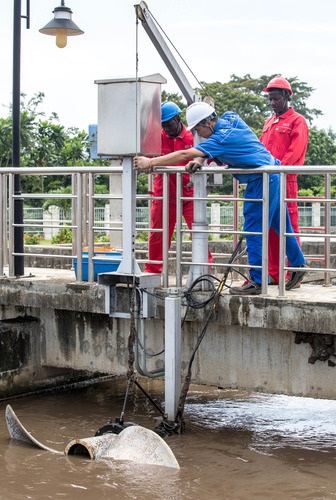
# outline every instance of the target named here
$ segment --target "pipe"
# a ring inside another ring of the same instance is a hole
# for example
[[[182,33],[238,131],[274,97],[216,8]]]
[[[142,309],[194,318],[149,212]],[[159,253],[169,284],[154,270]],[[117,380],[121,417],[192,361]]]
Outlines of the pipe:
[[[86,456],[94,460],[104,459],[123,460],[131,461],[142,464],[158,465],[178,469],[180,468],[178,463],[173,453],[170,448],[162,438],[152,431],[140,426],[135,425],[131,425],[123,430],[120,434],[113,434],[109,433],[93,437],[74,439],[65,447],[65,455],[79,455]]]

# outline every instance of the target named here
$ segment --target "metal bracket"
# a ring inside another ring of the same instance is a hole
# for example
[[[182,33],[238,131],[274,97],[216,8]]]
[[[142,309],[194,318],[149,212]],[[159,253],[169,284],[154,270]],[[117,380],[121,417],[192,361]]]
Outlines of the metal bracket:
[[[160,287],[161,283],[161,274],[156,274],[144,273],[136,275],[114,272],[109,273],[103,273],[98,275],[98,284],[106,286],[105,299],[105,313],[112,317],[127,318],[131,317],[129,297],[129,291],[134,285],[138,290],[137,299],[137,309],[139,313],[139,318],[150,318],[154,316],[155,308],[155,301],[153,295],[154,288]]]

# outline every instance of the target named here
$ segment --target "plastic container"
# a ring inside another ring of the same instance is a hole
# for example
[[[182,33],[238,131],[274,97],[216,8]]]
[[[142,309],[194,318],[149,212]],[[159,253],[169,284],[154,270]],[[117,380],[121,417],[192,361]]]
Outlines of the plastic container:
[[[105,251],[104,252],[105,248],[100,248],[94,251],[94,257],[97,257],[93,260],[94,268],[94,281],[97,281],[98,274],[103,273],[116,271],[118,268],[122,257],[122,253],[115,251]],[[82,252],[82,281],[88,281],[88,252]],[[73,261],[75,274],[77,279],[77,258],[74,258]]]

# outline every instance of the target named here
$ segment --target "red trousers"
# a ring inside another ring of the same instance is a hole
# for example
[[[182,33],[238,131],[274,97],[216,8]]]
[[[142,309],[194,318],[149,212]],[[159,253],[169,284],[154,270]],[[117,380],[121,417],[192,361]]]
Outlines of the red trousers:
[[[279,282],[279,237],[277,233],[271,228],[269,232],[268,262],[269,274],[272,279],[277,283]],[[299,233],[299,220],[298,207],[296,202],[288,202],[287,204],[290,218],[294,233]],[[297,198],[297,194],[298,190],[297,181],[292,181],[287,180],[286,185],[286,198]],[[298,236],[297,240],[300,245],[300,240]],[[289,272],[287,276],[289,278]]]
[[[163,240],[163,236],[161,231],[157,232],[150,232],[149,237],[148,254],[149,252],[149,260],[153,260],[162,261],[163,255],[163,249],[162,244]],[[150,217],[151,221],[151,228],[156,229],[162,229],[163,211],[163,204],[162,200],[152,200],[151,211]],[[192,225],[194,218],[194,211],[193,200],[182,200],[182,214],[189,229],[192,229]],[[169,207],[169,217],[168,240],[168,248],[170,248],[173,235],[176,223],[176,205],[170,202]],[[162,273],[162,263],[159,264],[147,263],[144,268],[144,272],[153,273]],[[208,261],[212,263],[212,256],[209,249],[208,254]]]

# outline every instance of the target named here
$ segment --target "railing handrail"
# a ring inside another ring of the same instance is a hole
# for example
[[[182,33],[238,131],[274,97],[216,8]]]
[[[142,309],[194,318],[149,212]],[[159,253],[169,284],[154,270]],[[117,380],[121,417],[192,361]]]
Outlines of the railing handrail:
[[[330,166],[279,166],[263,166],[255,168],[230,168],[223,166],[210,167],[208,166],[203,167],[201,171],[197,171],[194,175],[198,175],[201,173],[215,173],[238,174],[252,172],[283,173],[287,174],[291,173],[296,174],[306,174],[310,175],[317,174],[336,174],[336,165]],[[15,167],[0,167],[0,174],[11,174],[38,175],[51,175],[60,174],[64,175],[78,173],[100,173],[104,174],[115,173],[123,173],[123,167],[113,166],[52,166],[50,167],[22,167],[19,169]],[[167,166],[165,167],[155,167],[155,173],[185,173],[185,168],[176,166]]]
[[[0,175],[2,190],[6,185],[5,178],[11,178],[19,173],[21,175],[70,175],[73,188],[72,193],[23,193],[15,195],[10,193],[10,206],[15,198],[21,198],[68,199],[73,201],[78,210],[73,210],[71,224],[67,227],[75,232],[72,256],[77,256],[80,265],[84,246],[87,246],[87,237],[83,237],[82,232],[88,229],[91,238],[95,230],[123,231],[122,223],[116,228],[111,227],[111,223],[94,220],[94,216],[89,217],[86,199],[91,198],[89,204],[92,208],[95,200],[104,199],[112,201],[122,199],[122,195],[110,194],[94,194],[92,187],[89,194],[83,186],[82,177],[86,175],[89,180],[96,174],[119,175],[123,174],[123,167],[112,166],[82,166],[70,167],[66,166],[46,167],[25,167],[20,169],[13,167],[0,167]],[[215,167],[206,167],[202,168],[202,173],[222,173],[227,175],[257,172],[267,177],[269,174],[277,172],[283,175],[290,173],[305,175],[324,175],[330,180],[329,175],[336,174],[336,166],[264,166],[257,169],[246,169],[228,168],[223,166]],[[330,240],[333,235],[322,227],[324,231],[321,235],[321,228],[311,228],[319,231],[319,234],[308,234],[312,238],[317,237],[325,239],[325,266],[319,270],[330,274],[330,262],[326,262],[326,258],[330,259]],[[326,206],[336,202],[332,197],[328,196],[322,197],[301,196],[297,199],[284,198],[283,201],[311,202],[315,200]],[[216,200],[236,205],[245,200],[241,197],[230,195],[210,195],[203,199],[212,202]],[[13,257],[20,254],[14,254],[13,247],[13,227],[31,227],[36,218],[24,224],[12,224],[12,228],[9,232],[9,241],[10,269]],[[167,167],[157,168],[156,172],[165,175],[174,173],[181,174],[185,172],[184,167]],[[222,224],[215,225],[227,228],[230,235],[245,234],[239,229],[236,221],[236,225]],[[6,196],[2,194],[1,211],[2,222],[7,214]],[[177,255],[178,266],[187,266],[198,265],[199,263],[184,261],[182,264],[182,255]],[[89,258],[90,276],[89,280],[92,281],[92,273],[94,256],[90,254]],[[140,195],[136,197],[143,200],[163,199],[160,197],[152,197],[148,195]],[[185,229],[181,226],[181,233],[189,233],[204,232],[204,230]],[[3,233],[1,249],[6,248],[7,242]],[[4,260],[0,257],[0,271],[3,275]],[[62,225],[51,224],[44,227],[62,227]],[[186,198],[181,196],[176,202],[180,203]],[[325,217],[330,216],[330,210],[325,210]],[[266,204],[266,199],[255,200]],[[81,271],[76,278],[81,281]],[[219,232],[210,227],[213,233]],[[78,208],[78,201],[83,207]],[[302,233],[302,238],[308,235]],[[103,225],[96,226],[97,222]],[[163,203],[169,203],[166,199]],[[7,227],[3,223],[1,227]],[[284,232],[283,237],[288,236]]]

